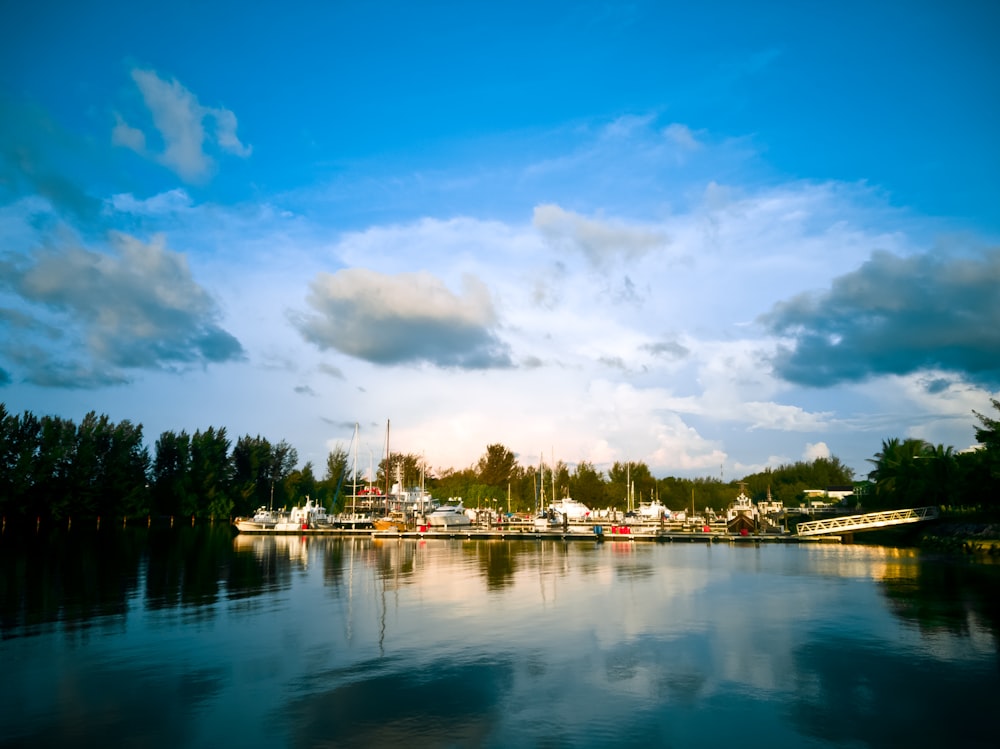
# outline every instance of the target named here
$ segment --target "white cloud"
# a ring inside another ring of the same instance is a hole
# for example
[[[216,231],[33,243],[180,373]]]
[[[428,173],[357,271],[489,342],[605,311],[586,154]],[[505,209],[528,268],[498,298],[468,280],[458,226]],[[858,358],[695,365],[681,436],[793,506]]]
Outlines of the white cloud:
[[[86,387],[126,381],[125,371],[239,360],[243,353],[240,343],[219,325],[219,311],[212,296],[193,279],[184,256],[170,250],[161,236],[147,244],[127,234],[114,233],[108,251],[90,249],[74,243],[63,247],[38,249],[9,263],[1,289],[5,287],[43,335],[15,336],[2,347],[2,353],[18,361],[20,374],[28,381],[46,385]],[[22,356],[25,351],[34,352],[31,357]]]
[[[803,452],[803,460],[810,462],[820,458],[827,459],[831,457],[831,452],[828,446],[825,442],[818,442],[816,443],[807,443]]]
[[[116,114],[116,124],[112,133],[112,142],[152,158],[173,171],[186,181],[193,182],[205,181],[214,167],[214,160],[205,152],[206,138],[204,122],[208,118],[215,123],[214,142],[222,150],[241,157],[250,156],[251,148],[241,143],[236,134],[237,122],[234,112],[223,108],[210,108],[202,106],[194,95],[175,79],[168,81],[161,78],[152,70],[133,69],[132,76],[142,95],[155,127],[163,140],[163,150],[157,153],[148,151],[146,137],[142,131],[126,123],[120,115]]]
[[[115,145],[126,147],[142,155],[146,153],[146,143],[145,134],[139,129],[132,127],[125,123],[120,114],[115,114],[116,123],[112,132],[112,143]]]
[[[322,273],[313,280],[307,301],[314,312],[296,317],[296,325],[306,339],[322,348],[331,348],[351,356],[382,364],[424,362],[440,366],[469,368],[506,367],[511,365],[506,346],[495,335],[496,316],[488,289],[475,277],[465,276],[461,295],[454,294],[437,278],[425,272],[388,275],[355,267],[332,274]]]
[[[114,195],[106,201],[106,205],[112,210],[122,213],[137,215],[152,216],[164,215],[186,210],[192,206],[192,200],[185,190],[177,188],[150,197],[144,200],[137,199],[130,193],[125,193]]]
[[[533,226],[551,243],[558,248],[579,251],[593,266],[601,268],[616,259],[627,262],[666,245],[669,239],[661,229],[634,226],[623,222],[614,222],[589,219],[555,205],[539,205],[534,209]]]

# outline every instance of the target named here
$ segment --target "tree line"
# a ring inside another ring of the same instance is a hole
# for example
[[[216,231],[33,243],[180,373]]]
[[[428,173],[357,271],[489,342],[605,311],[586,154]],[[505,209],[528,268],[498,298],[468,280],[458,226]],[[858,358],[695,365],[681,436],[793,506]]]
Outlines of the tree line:
[[[371,482],[385,492],[397,480],[407,487],[424,486],[437,500],[461,496],[466,506],[525,512],[566,495],[595,508],[627,509],[655,498],[673,510],[722,510],[732,502],[741,482],[756,501],[769,495],[790,507],[802,503],[806,490],[840,486],[855,486],[855,500],[868,510],[940,504],[1000,512],[1000,421],[975,412],[980,450],[965,452],[915,439],[888,438],[871,460],[872,471],[860,480],[836,457],[797,462],[745,476],[739,482],[710,478],[654,478],[645,462],[616,462],[605,472],[588,463],[523,466],[504,444],[490,444],[476,464],[464,469],[429,470],[418,455],[398,453],[380,461],[373,477],[354,469],[346,446],[339,445],[329,453],[321,477],[310,461],[299,468],[297,451],[288,443],[245,434],[233,443],[225,428],[162,433],[150,451],[143,441],[142,427],[127,420],[116,423],[91,411],[78,425],[61,417],[12,414],[0,403],[0,511],[5,521],[61,521],[74,517],[132,518],[170,516],[223,519],[250,514],[259,506],[278,508],[298,504],[308,495],[334,513],[348,508],[353,491]]]

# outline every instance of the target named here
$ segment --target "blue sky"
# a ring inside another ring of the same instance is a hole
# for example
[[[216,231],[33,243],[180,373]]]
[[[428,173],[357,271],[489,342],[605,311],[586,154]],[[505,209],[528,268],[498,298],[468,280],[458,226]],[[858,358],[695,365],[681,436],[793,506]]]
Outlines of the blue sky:
[[[913,436],[962,449],[974,443],[972,409],[987,413],[1000,385],[1000,51],[994,43],[1000,10],[986,2],[784,3],[462,3],[346,2],[309,4],[173,3],[156,10],[118,2],[82,4],[4,4],[0,38],[0,394],[8,409],[80,419],[90,410],[141,423],[151,444],[162,431],[226,426],[233,438],[246,433],[287,440],[321,472],[328,451],[361,427],[363,451],[382,452],[386,420],[392,420],[392,448],[425,456],[430,467],[466,467],[498,441],[533,465],[541,453],[569,463],[643,460],[659,475],[738,477],[769,466],[833,454],[863,475],[884,438]]]

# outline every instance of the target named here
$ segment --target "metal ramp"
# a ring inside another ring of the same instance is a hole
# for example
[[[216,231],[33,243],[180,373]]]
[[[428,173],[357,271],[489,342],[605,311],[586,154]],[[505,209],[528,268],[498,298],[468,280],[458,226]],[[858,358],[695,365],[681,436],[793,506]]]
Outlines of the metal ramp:
[[[892,510],[803,522],[797,525],[796,536],[815,536],[831,534],[857,532],[935,519],[939,516],[938,507],[930,507]]]

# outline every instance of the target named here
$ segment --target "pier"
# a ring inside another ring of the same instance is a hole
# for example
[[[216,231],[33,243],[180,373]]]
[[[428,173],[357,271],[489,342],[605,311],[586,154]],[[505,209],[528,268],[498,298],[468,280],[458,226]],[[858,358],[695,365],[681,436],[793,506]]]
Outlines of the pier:
[[[586,529],[572,526],[567,530],[537,530],[530,528],[512,528],[506,529],[467,527],[450,529],[419,531],[376,531],[371,534],[372,539],[404,539],[515,540],[544,540],[606,542],[719,543],[798,542],[797,538],[790,534],[730,534],[724,531],[678,530],[667,530],[638,526],[611,527],[598,525]]]
[[[813,537],[828,534],[839,534],[859,532],[936,519],[939,515],[938,507],[927,507],[892,510],[824,519],[799,523],[795,534],[800,537]]]

